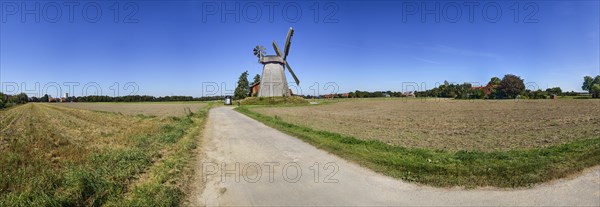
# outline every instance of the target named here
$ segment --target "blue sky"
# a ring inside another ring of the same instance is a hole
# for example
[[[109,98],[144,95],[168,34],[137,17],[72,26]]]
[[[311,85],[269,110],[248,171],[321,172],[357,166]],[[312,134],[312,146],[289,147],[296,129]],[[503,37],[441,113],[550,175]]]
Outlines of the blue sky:
[[[0,79],[4,93],[17,92],[58,94],[56,85],[60,86],[62,93],[69,92],[67,85],[80,84],[70,92],[77,96],[84,94],[84,85],[97,84],[105,95],[127,95],[133,91],[124,89],[125,84],[132,82],[137,86],[137,93],[159,96],[174,95],[187,95],[196,96],[231,93],[241,72],[248,70],[252,77],[263,70],[251,50],[257,45],[265,45],[268,54],[274,54],[271,43],[275,39],[282,48],[288,27],[294,27],[295,32],[288,60],[301,82],[301,93],[308,94],[352,91],[357,90],[386,90],[399,91],[414,90],[415,83],[422,89],[430,89],[444,80],[458,83],[469,82],[485,84],[492,77],[510,73],[522,76],[532,89],[558,86],[569,91],[579,91],[584,76],[600,74],[600,6],[598,1],[536,1],[530,2],[500,1],[478,2],[476,6],[468,7],[473,2],[393,1],[297,1],[285,2],[261,1],[250,3],[243,1],[162,1],[118,2],[118,16],[115,23],[116,1],[79,2],[75,7],[70,1],[4,1],[0,1]],[[202,86],[216,84],[219,90],[212,92]],[[115,94],[114,82],[119,84],[119,93]],[[100,18],[96,22],[97,11],[101,11]],[[93,89],[87,91],[88,95],[95,93]],[[34,10],[37,2],[40,9]]]

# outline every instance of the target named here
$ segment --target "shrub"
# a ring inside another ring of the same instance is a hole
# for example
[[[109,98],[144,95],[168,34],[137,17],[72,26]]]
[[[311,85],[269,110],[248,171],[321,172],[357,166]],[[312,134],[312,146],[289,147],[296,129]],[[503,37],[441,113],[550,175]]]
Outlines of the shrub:
[[[7,108],[15,106],[17,104],[10,102],[7,103],[3,106],[6,108]]]
[[[593,85],[591,91],[593,99],[594,98],[600,98],[600,82],[599,84],[595,84]]]
[[[524,80],[522,79],[518,76],[510,74],[506,74],[508,75],[505,75],[500,84],[500,89],[502,93],[503,97],[505,97],[511,99],[516,98],[521,92],[525,90]]]

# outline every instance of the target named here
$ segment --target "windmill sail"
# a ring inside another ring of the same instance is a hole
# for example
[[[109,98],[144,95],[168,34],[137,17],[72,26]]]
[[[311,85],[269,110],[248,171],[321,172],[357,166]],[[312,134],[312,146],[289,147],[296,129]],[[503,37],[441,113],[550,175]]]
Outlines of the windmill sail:
[[[284,47],[284,53],[285,53],[283,57],[284,61],[286,59],[289,53],[289,51],[291,44],[291,39],[294,33],[294,31],[292,27],[290,27],[290,28],[287,35],[286,41]]]

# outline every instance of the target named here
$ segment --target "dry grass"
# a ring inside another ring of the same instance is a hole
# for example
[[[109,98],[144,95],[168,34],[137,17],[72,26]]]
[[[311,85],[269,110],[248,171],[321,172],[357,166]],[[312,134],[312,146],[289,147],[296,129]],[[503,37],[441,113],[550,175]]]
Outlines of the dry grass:
[[[58,107],[48,104],[29,104],[16,107],[12,109],[0,112],[2,115],[0,139],[0,149],[10,148],[15,151],[26,150],[34,152],[42,151],[53,159],[68,162],[80,159],[90,152],[88,149],[110,147],[115,149],[130,143],[129,137],[145,135],[156,133],[162,124],[155,120],[138,118],[131,116],[122,116],[115,114],[100,114],[96,112]],[[62,151],[71,151],[74,153],[59,153]],[[17,146],[24,148],[18,150]],[[20,143],[26,144],[21,147]]]
[[[186,115],[186,110],[188,109],[192,112],[194,112],[201,108],[206,106],[206,103],[196,102],[187,103],[177,102],[167,102],[163,103],[157,102],[153,102],[149,103],[59,103],[55,104],[55,105],[73,108],[89,110],[111,112],[119,113],[129,115],[136,115],[140,114],[144,115],[163,116],[179,116]]]
[[[487,151],[519,149],[547,146],[600,136],[600,100],[518,100],[489,101],[481,100],[461,101],[437,99],[388,99],[384,99],[363,101],[345,101],[317,106],[295,107],[270,107],[250,108],[253,111],[273,117],[276,116],[286,122],[319,130],[329,131],[368,140],[378,140],[393,145],[412,147],[451,150],[476,150]]]
[[[195,146],[195,136],[201,128],[195,122],[202,122],[205,114],[185,117],[162,117],[132,116],[61,107],[54,104],[35,104],[31,103],[0,111],[0,180],[0,206],[12,206],[16,205],[31,206],[47,205],[56,206],[71,206],[113,204],[124,205],[123,195],[133,183],[148,170],[167,161],[171,163],[171,169],[183,169],[192,156],[191,152]],[[165,202],[177,203],[180,195],[176,188],[159,184],[155,190],[171,192],[161,197],[148,196],[148,198],[161,199]],[[179,182],[180,174],[166,174],[162,177],[165,182]],[[151,105],[152,110],[163,108],[163,105],[155,108]]]

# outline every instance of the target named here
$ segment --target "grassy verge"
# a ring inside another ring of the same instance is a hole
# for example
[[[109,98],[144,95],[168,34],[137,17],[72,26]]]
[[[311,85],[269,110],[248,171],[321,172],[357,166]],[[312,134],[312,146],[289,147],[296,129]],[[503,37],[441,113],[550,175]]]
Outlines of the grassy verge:
[[[196,156],[194,150],[197,146],[197,139],[203,128],[208,114],[208,110],[216,104],[212,104],[203,108],[198,112],[188,116],[196,124],[187,131],[186,135],[173,146],[167,150],[168,155],[150,168],[148,172],[131,190],[126,197],[125,201],[109,204],[116,206],[175,206],[179,205],[190,189],[188,185],[194,172],[190,167],[192,162]]]
[[[407,181],[441,187],[462,186],[469,188],[483,186],[510,187],[524,187],[569,175],[589,167],[600,164],[600,137],[593,138],[545,148],[491,152],[465,151],[450,152],[446,151],[415,148],[407,148],[389,145],[378,141],[366,141],[351,137],[325,131],[314,130],[310,128],[287,123],[276,117],[266,116],[252,111],[245,107],[238,107],[236,110],[269,126],[299,138],[310,144],[346,159],[360,164],[380,173]]]
[[[0,206],[121,206],[141,205],[164,206],[178,205],[184,196],[186,176],[190,174],[189,164],[194,157],[193,151],[197,144],[197,135],[202,129],[208,108],[204,108],[198,112],[180,117],[127,116],[113,113],[105,113],[60,107],[47,104],[29,104],[4,111],[0,125],[3,130],[0,134],[0,149],[2,153],[0,160]]]

